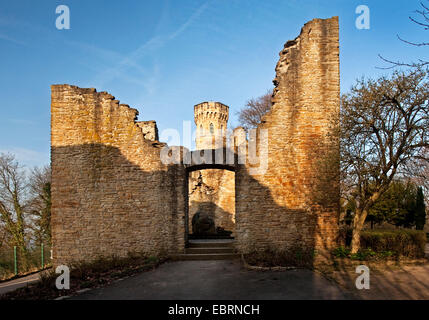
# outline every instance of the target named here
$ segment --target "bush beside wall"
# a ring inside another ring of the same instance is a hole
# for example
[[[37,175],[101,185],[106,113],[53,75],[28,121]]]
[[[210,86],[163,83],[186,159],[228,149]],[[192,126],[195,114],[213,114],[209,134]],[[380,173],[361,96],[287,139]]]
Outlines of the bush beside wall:
[[[376,252],[380,253],[385,252],[393,252],[394,255],[398,256],[402,256],[410,258],[424,258],[425,254],[425,247],[427,239],[425,232],[420,230],[405,229],[383,230],[364,230],[361,234],[361,250],[367,249],[371,249]],[[351,228],[343,228],[340,233],[340,245],[346,246],[350,246],[352,232]]]
[[[397,255],[399,255],[411,258],[423,258],[425,254],[426,236],[425,232],[418,230],[401,229],[397,230],[373,230],[363,231],[361,235],[361,248],[370,248],[376,252],[392,251]]]

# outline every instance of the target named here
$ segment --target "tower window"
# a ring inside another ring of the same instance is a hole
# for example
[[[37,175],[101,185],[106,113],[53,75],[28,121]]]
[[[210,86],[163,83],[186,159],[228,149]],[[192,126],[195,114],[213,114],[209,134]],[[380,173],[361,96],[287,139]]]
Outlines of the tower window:
[[[213,134],[214,134],[214,126],[211,122],[210,127],[210,133]]]

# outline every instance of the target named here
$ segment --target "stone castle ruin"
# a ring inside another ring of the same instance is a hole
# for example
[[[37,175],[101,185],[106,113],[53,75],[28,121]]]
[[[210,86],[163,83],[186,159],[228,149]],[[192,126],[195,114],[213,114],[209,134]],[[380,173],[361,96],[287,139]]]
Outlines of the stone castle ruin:
[[[228,170],[214,169],[207,169],[190,172],[189,177],[189,228],[193,235],[202,235],[206,236],[222,234],[222,230],[233,233],[235,229],[235,176],[234,172]],[[227,124],[229,116],[229,107],[219,102],[205,102],[199,104],[194,107],[194,111],[195,123],[197,128],[196,141],[196,150],[206,150],[223,148],[227,147]],[[204,226],[200,226],[200,221],[205,225],[209,225],[204,230]]]
[[[327,172],[324,165],[339,148],[338,142],[330,137],[332,118],[339,114],[340,96],[339,69],[339,36],[338,17],[325,20],[316,19],[306,24],[297,38],[285,44],[276,67],[275,88],[272,99],[273,104],[254,134],[245,135],[241,130],[234,131],[233,144],[225,147],[224,133],[227,129],[229,107],[217,102],[204,102],[194,107],[197,128],[196,151],[191,153],[183,147],[178,147],[179,161],[168,163],[161,161],[163,152],[169,146],[159,140],[155,121],[137,121],[138,111],[120,102],[109,93],[67,85],[53,85],[51,107],[52,215],[52,235],[54,265],[65,264],[75,261],[89,261],[101,256],[126,256],[131,252],[169,256],[184,252],[193,228],[192,222],[207,216],[213,221],[215,229],[206,220],[198,225],[205,232],[214,233],[217,227],[233,232],[235,250],[240,254],[260,250],[285,250],[298,247],[311,249],[323,252],[337,246],[339,204],[338,167],[332,166]],[[221,150],[221,156],[232,152],[234,161],[195,162],[193,156],[197,154],[211,155],[213,150]],[[264,170],[254,170],[259,164],[241,156],[256,152],[258,159],[266,159]],[[260,142],[266,132],[267,144]],[[185,161],[191,154],[192,162]]]

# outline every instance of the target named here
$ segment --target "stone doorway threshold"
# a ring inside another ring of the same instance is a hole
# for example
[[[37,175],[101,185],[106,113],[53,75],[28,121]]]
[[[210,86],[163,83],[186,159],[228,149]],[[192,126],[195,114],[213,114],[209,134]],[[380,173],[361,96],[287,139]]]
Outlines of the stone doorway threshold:
[[[240,256],[234,252],[234,239],[199,239],[197,240],[189,240],[188,246],[185,250],[185,254],[179,254],[171,256],[173,260],[221,260],[234,259]]]

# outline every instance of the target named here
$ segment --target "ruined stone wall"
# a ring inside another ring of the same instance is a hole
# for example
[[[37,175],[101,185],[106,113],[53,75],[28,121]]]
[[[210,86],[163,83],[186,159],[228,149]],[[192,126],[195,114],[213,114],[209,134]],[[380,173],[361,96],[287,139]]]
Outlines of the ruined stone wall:
[[[52,202],[52,235],[54,264],[60,264],[72,261],[91,260],[99,256],[125,256],[130,252],[139,252],[154,255],[182,252],[184,248],[184,221],[186,202],[187,184],[185,180],[186,173],[181,166],[164,166],[160,160],[160,151],[163,144],[153,140],[156,135],[152,124],[152,129],[145,133],[136,121],[138,111],[120,103],[106,92],[97,93],[95,89],[83,89],[68,85],[53,85],[52,90],[51,121]],[[149,132],[150,139],[144,139]]]
[[[287,42],[280,54],[280,59],[276,68],[275,88],[272,101],[273,105],[270,111],[263,119],[257,130],[266,129],[268,132],[268,167],[265,173],[253,175],[249,173],[250,165],[241,166],[237,172],[236,201],[236,216],[237,248],[242,252],[266,249],[286,250],[295,247],[313,248],[319,251],[328,250],[336,245],[338,226],[337,222],[339,209],[338,166],[335,160],[339,148],[338,141],[329,137],[331,118],[339,113],[340,98],[339,65],[339,36],[338,17],[325,20],[316,19],[308,23],[302,28],[301,33],[295,40]]]
[[[189,191],[186,171],[183,165],[163,165],[160,160],[160,152],[164,144],[158,142],[156,124],[152,122],[136,122],[138,111],[120,103],[107,93],[65,85],[54,85],[52,89],[51,122],[52,202],[52,232],[54,264],[66,264],[71,261],[92,260],[99,256],[125,256],[132,251],[155,255],[183,252],[185,243],[186,215]],[[235,233],[238,251],[243,253],[264,249],[285,250],[299,247],[325,251],[335,247],[338,231],[339,193],[337,157],[339,146],[337,141],[330,136],[332,120],[339,112],[339,46],[338,17],[325,20],[315,19],[304,26],[299,37],[286,43],[277,65],[272,108],[258,127],[259,137],[265,129],[268,133],[267,151],[261,151],[259,155],[267,154],[268,164],[266,171],[254,174],[250,163],[236,166],[234,189],[232,182],[234,173],[225,171],[218,175],[209,173],[203,180],[207,186],[218,184],[217,196],[210,198],[216,215],[226,220],[233,221],[232,200],[235,195]],[[220,126],[226,125],[225,107],[222,116],[212,115]],[[236,141],[246,143],[243,134]],[[212,123],[205,119],[205,125]]]
[[[135,123],[139,126],[142,130],[143,135],[145,139],[153,141],[155,141],[159,140],[158,133],[158,129],[155,121],[139,121]]]
[[[189,176],[189,230],[192,231],[192,218],[198,211],[205,213],[209,216],[214,219],[216,227],[221,227],[226,230],[234,232],[235,228],[235,173],[230,171],[217,169],[208,169],[191,172]]]

